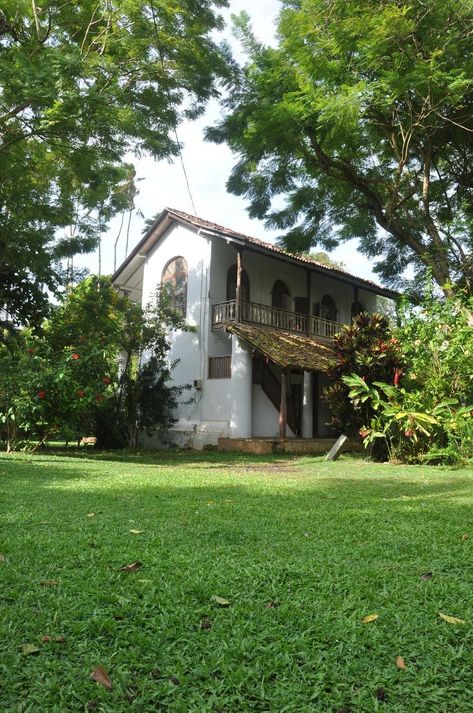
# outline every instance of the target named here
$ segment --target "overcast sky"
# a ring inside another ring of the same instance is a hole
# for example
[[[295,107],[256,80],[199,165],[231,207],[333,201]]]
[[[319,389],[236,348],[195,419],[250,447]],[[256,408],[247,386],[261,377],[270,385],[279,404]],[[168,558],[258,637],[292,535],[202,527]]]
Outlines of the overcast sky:
[[[231,152],[226,146],[203,142],[203,132],[205,127],[214,123],[221,116],[217,102],[212,102],[203,117],[197,122],[182,124],[177,131],[183,147],[183,156],[196,209],[198,216],[273,243],[277,233],[266,230],[263,223],[249,218],[246,211],[247,201],[227,193],[225,185],[234,162]],[[136,162],[139,192],[135,203],[145,218],[151,217],[167,206],[193,213],[193,211],[179,158],[172,163],[143,159]],[[275,21],[280,7],[279,0],[230,0],[230,9],[224,13],[228,25],[223,37],[230,41],[237,53],[239,49],[232,36],[230,14],[246,10],[252,19],[253,27],[258,38],[268,44],[274,42]],[[370,268],[370,261],[356,251],[356,241],[351,241],[336,249],[332,254],[335,259],[342,260],[349,271],[360,276],[377,281]],[[114,266],[114,246],[121,220],[117,218],[112,222],[110,232],[102,240],[102,274],[112,273]],[[143,218],[134,215],[130,227],[129,252],[141,238],[144,224]],[[80,258],[77,262],[93,272],[98,272],[98,255],[94,254]],[[125,257],[126,231],[124,227],[118,243],[117,256],[117,267]]]

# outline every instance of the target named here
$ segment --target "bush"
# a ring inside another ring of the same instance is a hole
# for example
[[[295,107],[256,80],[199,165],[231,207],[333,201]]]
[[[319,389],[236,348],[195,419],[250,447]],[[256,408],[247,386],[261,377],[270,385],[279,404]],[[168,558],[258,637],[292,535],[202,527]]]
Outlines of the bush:
[[[384,380],[367,381],[355,373],[342,376],[358,421],[363,420],[360,431],[366,447],[374,454],[379,451],[378,444],[384,444],[390,458],[406,462],[463,463],[473,458],[473,299],[463,300],[461,295],[440,300],[430,290],[420,306],[402,304],[399,314],[400,323],[395,333],[399,350],[399,356],[404,365],[402,375],[397,384],[392,385]]]
[[[90,277],[85,280],[67,294],[64,303],[52,310],[51,318],[43,324],[39,336],[23,330],[16,339],[0,346],[0,438],[5,441],[9,450],[24,440],[41,442],[63,434],[77,437],[96,435],[98,446],[111,447],[136,446],[140,432],[165,431],[173,423],[173,412],[183,388],[173,387],[170,382],[172,368],[167,361],[169,331],[176,328],[187,329],[180,316],[171,311],[169,294],[156,292],[154,302],[145,309],[118,294],[105,278]],[[122,368],[118,369],[119,355],[122,359]]]
[[[367,401],[355,410],[349,398],[349,389],[342,377],[356,374],[368,384],[378,381],[393,383],[399,378],[403,363],[398,343],[392,332],[388,318],[379,314],[370,315],[363,313],[354,318],[350,326],[345,327],[334,339],[335,362],[329,374],[334,383],[324,390],[324,398],[328,404],[331,412],[330,426],[337,432],[351,436],[357,435],[361,426],[369,420],[371,413],[371,406]]]

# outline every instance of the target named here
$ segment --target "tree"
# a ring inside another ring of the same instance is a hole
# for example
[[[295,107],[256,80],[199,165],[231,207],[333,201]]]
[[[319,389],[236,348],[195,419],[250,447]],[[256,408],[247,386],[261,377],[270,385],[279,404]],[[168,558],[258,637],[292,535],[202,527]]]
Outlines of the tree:
[[[168,358],[170,332],[175,330],[192,331],[180,314],[173,310],[172,288],[159,286],[149,304],[144,309],[128,300],[128,306],[124,318],[119,347],[120,368],[113,389],[108,393],[101,409],[97,412],[95,430],[98,447],[117,448],[126,446],[137,447],[140,435],[165,434],[176,420],[174,414],[182,394],[190,387],[186,385],[176,386],[172,384],[172,371],[176,363],[170,363]]]
[[[169,332],[175,329],[190,329],[170,307],[171,301],[166,291],[158,290],[152,303],[145,309],[113,290],[107,278],[91,276],[67,292],[61,304],[53,308],[50,319],[42,324],[39,334],[25,328],[6,344],[0,345],[0,439],[6,441],[8,450],[21,440],[43,442],[54,436],[81,438],[92,434],[97,436],[98,445],[109,447],[137,446],[140,433],[165,432],[174,421],[173,413],[185,388],[171,385],[172,364],[168,364]]]
[[[319,244],[327,249],[356,236],[365,255],[379,258],[375,268],[384,281],[400,288],[404,269],[412,264],[416,274],[413,284],[421,284],[419,277],[428,270],[447,295],[458,285],[473,294],[473,7],[472,2],[435,0],[284,0],[278,26],[279,43],[276,48],[264,47],[254,39],[247,16],[240,16],[236,24],[248,56],[248,63],[233,76],[224,119],[207,133],[211,140],[228,143],[239,158],[228,183],[229,191],[250,199],[250,216],[265,218],[268,225],[286,232],[280,240],[289,249],[301,252]],[[285,205],[272,208],[274,196],[285,196]]]
[[[0,308],[6,306],[10,315],[19,322],[38,321],[47,308],[47,291],[54,291],[61,280],[55,262],[65,257],[92,250],[113,214],[132,207],[135,190],[133,167],[124,160],[128,153],[146,153],[158,159],[176,154],[178,150],[175,128],[181,119],[198,117],[208,99],[216,94],[216,79],[225,73],[225,54],[211,38],[211,32],[223,25],[217,9],[227,6],[226,0],[103,0],[3,0],[0,15]]]

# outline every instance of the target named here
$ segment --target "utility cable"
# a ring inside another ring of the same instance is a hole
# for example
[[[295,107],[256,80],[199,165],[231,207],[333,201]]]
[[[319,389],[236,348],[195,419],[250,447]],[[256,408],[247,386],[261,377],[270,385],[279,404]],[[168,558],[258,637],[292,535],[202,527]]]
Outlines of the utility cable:
[[[177,119],[176,117],[173,128],[181,164],[188,192],[194,214],[197,218],[197,213],[190,186],[188,175],[186,169],[180,141],[178,136],[177,127]],[[156,44],[161,66],[163,73],[163,77],[166,77],[166,74],[163,55],[159,39],[159,35],[156,17],[156,13],[153,0],[150,0],[150,4],[153,22],[156,38]],[[172,105],[169,87],[165,82],[164,84],[164,89],[168,98],[169,107],[172,113]]]

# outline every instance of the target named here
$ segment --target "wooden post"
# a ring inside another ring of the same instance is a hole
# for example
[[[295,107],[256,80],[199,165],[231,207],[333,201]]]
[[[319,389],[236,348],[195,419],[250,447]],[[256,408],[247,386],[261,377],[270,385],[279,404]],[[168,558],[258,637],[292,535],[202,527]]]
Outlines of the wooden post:
[[[312,273],[309,269],[306,271],[307,277],[307,334],[310,335],[311,333],[311,279]]]
[[[279,424],[279,439],[282,441],[286,440],[287,420],[287,396],[286,391],[287,375],[288,369],[283,369],[281,375],[281,397],[280,401]]]
[[[359,296],[359,291],[358,286],[354,286],[354,300],[355,312],[353,316],[352,314],[352,318],[358,314]]]
[[[240,321],[241,313],[241,287],[242,265],[242,249],[238,247],[237,252],[236,277],[236,285],[235,308],[235,320],[237,323]]]

